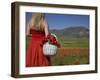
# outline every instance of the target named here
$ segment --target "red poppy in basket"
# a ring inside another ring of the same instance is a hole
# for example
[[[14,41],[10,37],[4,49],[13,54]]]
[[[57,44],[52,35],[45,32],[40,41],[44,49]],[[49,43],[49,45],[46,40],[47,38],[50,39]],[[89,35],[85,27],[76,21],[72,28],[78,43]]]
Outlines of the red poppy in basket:
[[[49,43],[57,46],[58,47],[60,47],[60,45],[55,36],[54,36],[50,34],[45,38],[44,39],[41,45],[43,46],[44,43],[49,42]]]

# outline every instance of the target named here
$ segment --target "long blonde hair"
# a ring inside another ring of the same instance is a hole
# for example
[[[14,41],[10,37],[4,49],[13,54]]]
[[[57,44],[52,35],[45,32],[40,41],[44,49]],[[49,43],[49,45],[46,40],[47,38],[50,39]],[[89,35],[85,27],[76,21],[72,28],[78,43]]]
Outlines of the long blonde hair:
[[[34,13],[33,12],[32,17],[28,24],[28,27],[33,28],[33,29],[43,31],[44,29],[43,23],[44,19],[44,13]]]

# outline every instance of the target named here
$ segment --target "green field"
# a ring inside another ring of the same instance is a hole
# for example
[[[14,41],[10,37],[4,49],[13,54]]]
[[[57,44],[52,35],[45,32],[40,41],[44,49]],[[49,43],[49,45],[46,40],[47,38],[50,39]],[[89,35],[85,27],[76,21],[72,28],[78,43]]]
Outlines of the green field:
[[[70,48],[89,48],[89,42],[88,38],[58,38],[58,40],[61,45],[61,47]],[[26,37],[26,47],[31,39],[31,37]]]
[[[58,38],[59,41],[62,47],[71,48],[88,48],[89,46],[89,42],[88,38]]]
[[[58,38],[60,45],[61,43],[61,48],[58,49],[57,54],[56,56],[52,56],[51,59],[51,65],[55,66],[60,65],[70,65],[85,64],[89,64],[89,40],[86,38],[60,38],[62,37]],[[26,37],[26,49],[31,39],[31,37]],[[65,48],[65,50],[61,49],[64,48]]]

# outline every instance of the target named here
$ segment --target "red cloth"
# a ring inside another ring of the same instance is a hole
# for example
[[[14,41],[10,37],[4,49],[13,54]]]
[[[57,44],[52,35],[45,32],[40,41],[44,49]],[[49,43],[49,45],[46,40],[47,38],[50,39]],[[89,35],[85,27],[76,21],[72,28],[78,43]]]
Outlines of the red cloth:
[[[49,66],[50,64],[50,58],[44,55],[43,54],[43,50],[41,44],[42,43],[45,36],[44,32],[38,31],[31,29],[30,32],[31,35],[32,33],[32,39],[28,45],[26,55],[26,67],[30,67],[41,66]]]

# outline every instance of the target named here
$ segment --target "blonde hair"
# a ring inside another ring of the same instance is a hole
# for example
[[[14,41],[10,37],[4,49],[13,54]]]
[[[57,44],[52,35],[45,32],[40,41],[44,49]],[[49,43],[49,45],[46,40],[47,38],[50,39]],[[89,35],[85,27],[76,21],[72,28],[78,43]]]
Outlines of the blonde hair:
[[[33,12],[32,17],[28,24],[28,27],[33,28],[33,29],[43,31],[44,29],[44,24],[43,26],[44,18],[44,13],[34,13]]]

